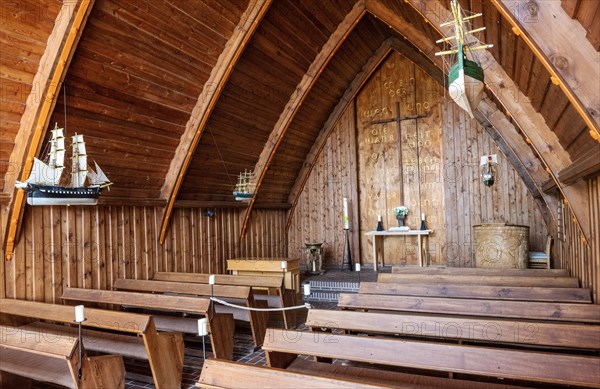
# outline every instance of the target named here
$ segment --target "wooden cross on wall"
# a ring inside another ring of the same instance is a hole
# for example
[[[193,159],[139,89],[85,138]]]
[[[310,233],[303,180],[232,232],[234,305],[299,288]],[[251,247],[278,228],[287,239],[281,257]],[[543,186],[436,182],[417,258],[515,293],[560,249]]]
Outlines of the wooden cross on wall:
[[[400,103],[398,100],[396,103],[396,113],[395,117],[391,118],[374,121],[370,121],[369,125],[384,124],[393,122],[397,123],[398,154],[399,170],[399,179],[402,186],[403,184],[403,171],[402,162],[401,127],[401,122],[407,120],[415,120],[421,118],[427,117],[427,114],[423,114],[410,116],[401,116]],[[402,205],[404,202],[404,191],[402,189],[400,198]]]

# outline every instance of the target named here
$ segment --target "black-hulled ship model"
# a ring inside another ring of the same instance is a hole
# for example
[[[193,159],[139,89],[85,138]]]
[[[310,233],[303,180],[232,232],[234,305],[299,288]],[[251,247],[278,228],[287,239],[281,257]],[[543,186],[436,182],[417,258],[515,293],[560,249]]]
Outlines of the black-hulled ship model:
[[[65,140],[62,129],[57,126],[51,131],[51,138],[49,142],[50,149],[46,162],[34,157],[34,163],[29,178],[24,182],[17,181],[16,187],[27,191],[27,203],[31,205],[96,205],[101,191],[112,184],[95,161],[95,171],[88,167],[86,149],[83,135],[76,134],[72,136],[71,177],[67,185],[60,185],[63,174],[65,158]]]

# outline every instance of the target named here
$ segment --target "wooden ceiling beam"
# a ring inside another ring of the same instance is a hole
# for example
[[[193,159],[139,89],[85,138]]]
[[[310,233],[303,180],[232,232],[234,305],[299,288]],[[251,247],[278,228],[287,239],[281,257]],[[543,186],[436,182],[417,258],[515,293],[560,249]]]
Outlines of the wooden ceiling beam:
[[[540,3],[529,0],[492,0],[492,2],[518,33],[545,67],[553,78],[553,82],[557,83],[589,127],[597,136],[593,137],[600,143],[600,97],[598,93],[600,89],[600,55],[586,37],[586,31],[577,20],[571,18],[562,7],[560,0],[544,0]]]
[[[571,164],[570,156],[560,143],[556,135],[547,125],[544,119],[533,107],[527,96],[520,92],[519,88],[489,51],[480,51],[479,57],[482,66],[485,70],[486,84],[502,105],[505,111],[509,113],[528,140],[536,155],[557,185],[571,211],[582,236],[588,240],[590,236],[590,224],[588,210],[587,191],[580,186],[585,183],[580,182],[570,186],[561,186],[555,174]],[[439,25],[450,19],[451,13],[437,0],[406,0],[410,5],[425,18],[425,20],[437,29],[441,36],[448,36],[452,34],[450,27],[446,27],[442,30]]]
[[[224,49],[204,86],[190,117],[175,153],[161,191],[161,199],[165,199],[167,203],[162,219],[160,238],[160,244],[164,242],[172,211],[180,189],[198,144],[210,117],[231,74],[240,57],[271,4],[271,0],[251,0],[246,10],[242,16],[231,37],[226,44]]]
[[[240,240],[244,237],[253,207],[255,203],[262,184],[276,152],[287,130],[294,119],[304,100],[308,95],[316,81],[347,37],[366,13],[364,1],[359,0],[332,34],[315,58],[292,94],[273,129],[255,167],[254,172],[257,179],[255,192],[243,217]]]
[[[39,66],[32,83],[33,87],[27,99],[25,110],[21,119],[19,130],[16,137],[17,141],[10,157],[10,165],[18,169],[17,174],[10,172],[5,176],[4,193],[13,193],[7,207],[1,211],[6,214],[1,218],[5,223],[3,245],[5,257],[9,261],[12,257],[17,238],[24,208],[26,195],[25,191],[15,189],[15,183],[18,177],[22,182],[27,179],[33,165],[33,159],[37,156],[46,133],[46,129],[72,58],[95,0],[66,0],[63,4],[47,42],[46,49],[40,61]]]

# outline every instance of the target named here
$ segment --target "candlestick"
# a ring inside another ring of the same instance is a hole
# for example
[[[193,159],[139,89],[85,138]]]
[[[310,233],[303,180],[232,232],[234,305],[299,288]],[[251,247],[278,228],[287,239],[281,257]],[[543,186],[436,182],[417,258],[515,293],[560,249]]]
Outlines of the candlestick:
[[[349,223],[348,204],[348,199],[344,197],[343,200],[343,228],[347,230],[348,228],[349,230]]]
[[[79,305],[75,307],[75,322],[80,323],[84,321],[85,321],[84,310],[84,305]]]

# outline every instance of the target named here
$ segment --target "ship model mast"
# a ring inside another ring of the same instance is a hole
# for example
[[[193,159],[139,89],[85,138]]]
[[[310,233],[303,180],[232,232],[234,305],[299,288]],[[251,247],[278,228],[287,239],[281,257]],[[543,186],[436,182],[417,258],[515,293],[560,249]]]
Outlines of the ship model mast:
[[[469,16],[464,16],[458,0],[451,0],[451,5],[453,20],[441,24],[440,27],[446,27],[454,25],[454,35],[438,40],[437,43],[450,43],[453,47],[449,50],[439,52],[434,55],[438,56],[457,55],[457,62],[451,67],[448,73],[448,89],[450,97],[464,110],[473,118],[473,112],[477,107],[483,97],[484,91],[484,72],[479,63],[468,58],[468,53],[472,56],[475,51],[487,49],[493,47],[493,45],[485,44],[479,44],[479,41],[475,40],[468,42],[467,38],[471,35],[478,32],[484,31],[485,27],[474,29],[470,29],[470,21],[483,15],[480,13]]]

